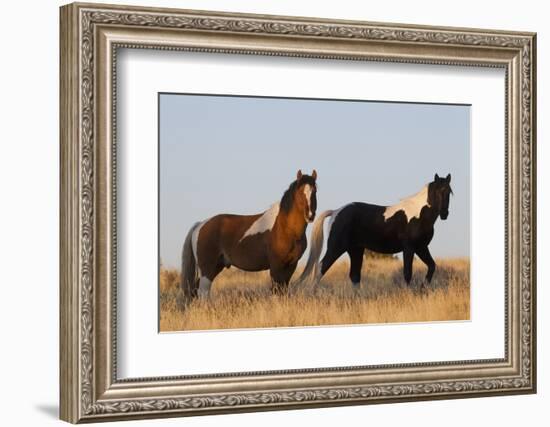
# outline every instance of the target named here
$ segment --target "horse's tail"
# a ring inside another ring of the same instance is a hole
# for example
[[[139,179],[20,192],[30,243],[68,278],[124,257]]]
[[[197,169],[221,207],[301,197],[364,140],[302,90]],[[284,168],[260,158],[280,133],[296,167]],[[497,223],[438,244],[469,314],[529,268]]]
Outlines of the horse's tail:
[[[180,286],[186,300],[189,301],[197,296],[198,274],[196,255],[193,249],[193,241],[192,243],[193,233],[200,224],[200,222],[196,222],[190,229],[185,239],[183,246],[181,259],[182,263],[181,276],[181,281]]]
[[[318,215],[318,216],[314,222],[311,235],[311,241],[309,257],[305,267],[297,283],[302,284],[313,282],[318,277],[318,261],[321,255],[323,244],[323,232],[324,220],[335,212],[331,210],[327,210]]]

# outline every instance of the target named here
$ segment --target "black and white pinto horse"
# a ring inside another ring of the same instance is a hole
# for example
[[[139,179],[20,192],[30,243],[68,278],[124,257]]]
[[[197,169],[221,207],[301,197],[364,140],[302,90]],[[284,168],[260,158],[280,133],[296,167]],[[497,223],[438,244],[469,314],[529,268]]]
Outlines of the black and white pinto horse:
[[[452,192],[450,185],[451,175],[441,179],[436,173],[433,181],[424,186],[418,193],[402,200],[394,206],[382,206],[358,202],[348,204],[337,210],[327,210],[320,214],[313,224],[310,253],[305,269],[297,283],[312,282],[316,285],[333,264],[343,253],[347,252],[351,262],[349,276],[355,289],[360,288],[362,262],[365,248],[378,253],[392,254],[403,252],[403,269],[405,282],[409,285],[411,280],[413,260],[415,254],[428,266],[426,281],[430,284],[436,265],[428,248],[434,234],[434,224],[439,216],[443,220],[447,219],[449,211],[449,199]],[[319,264],[323,241],[323,223],[328,216],[332,217],[329,227],[326,253]]]

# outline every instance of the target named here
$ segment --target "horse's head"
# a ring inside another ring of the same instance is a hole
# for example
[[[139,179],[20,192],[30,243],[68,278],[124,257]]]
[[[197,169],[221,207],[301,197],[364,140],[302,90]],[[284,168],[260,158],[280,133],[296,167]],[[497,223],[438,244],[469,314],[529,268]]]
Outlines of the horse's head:
[[[436,173],[434,179],[429,185],[428,194],[428,203],[435,208],[442,220],[446,220],[449,213],[449,204],[450,194],[452,194],[452,190],[450,186],[451,174],[449,174],[444,178],[440,178]]]
[[[316,193],[317,189],[316,182],[317,174],[315,169],[311,175],[302,174],[301,170],[298,170],[297,174],[297,178],[295,182],[295,189],[293,193],[293,203],[299,211],[303,213],[306,222],[312,222],[315,217],[317,205]]]

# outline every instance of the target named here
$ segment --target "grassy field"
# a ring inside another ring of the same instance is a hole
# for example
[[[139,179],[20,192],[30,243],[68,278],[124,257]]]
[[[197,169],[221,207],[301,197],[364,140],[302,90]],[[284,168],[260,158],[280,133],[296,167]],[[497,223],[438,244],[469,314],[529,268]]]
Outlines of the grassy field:
[[[421,290],[419,286],[426,272],[426,267],[415,258],[413,282],[409,289],[404,286],[401,261],[396,259],[370,259],[364,263],[361,289],[354,292],[348,279],[349,263],[345,260],[339,261],[329,271],[316,290],[308,289],[292,290],[289,296],[276,296],[271,294],[269,272],[251,273],[232,268],[224,271],[215,279],[209,300],[195,300],[184,309],[179,284],[179,270],[160,269],[160,331],[167,331],[276,327],[428,321],[469,320],[470,314],[469,259],[437,259],[438,268],[429,289]],[[298,277],[300,267],[293,277]]]

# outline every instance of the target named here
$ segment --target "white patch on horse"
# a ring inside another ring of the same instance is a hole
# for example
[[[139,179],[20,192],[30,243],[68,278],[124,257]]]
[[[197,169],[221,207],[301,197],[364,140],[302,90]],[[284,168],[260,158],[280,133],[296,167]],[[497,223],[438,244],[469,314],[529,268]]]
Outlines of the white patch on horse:
[[[204,299],[208,297],[211,289],[212,281],[203,275],[202,277],[200,277],[198,293],[199,298]]]
[[[408,223],[414,218],[419,218],[423,207],[430,206],[428,202],[428,186],[426,185],[416,194],[401,200],[398,204],[391,206],[385,208],[384,215],[385,221],[394,216],[397,212],[402,211],[404,212]]]
[[[312,214],[311,209],[311,199],[312,189],[311,185],[307,184],[305,184],[303,190],[304,194],[306,198],[307,204],[307,216],[306,220],[310,218],[311,218]]]
[[[349,203],[339,208],[338,210],[334,211],[332,215],[331,216],[328,227],[327,236],[327,240],[330,235],[331,229],[337,217],[341,212],[343,209],[353,204],[354,203]]]
[[[275,203],[266,211],[248,228],[239,241],[240,242],[248,236],[263,233],[272,229],[274,225],[279,212],[279,203]]]
[[[193,230],[192,237],[192,245],[193,255],[194,255],[197,266],[198,275],[200,276],[200,270],[198,262],[198,243],[199,233],[202,227],[208,220],[202,222]]]

